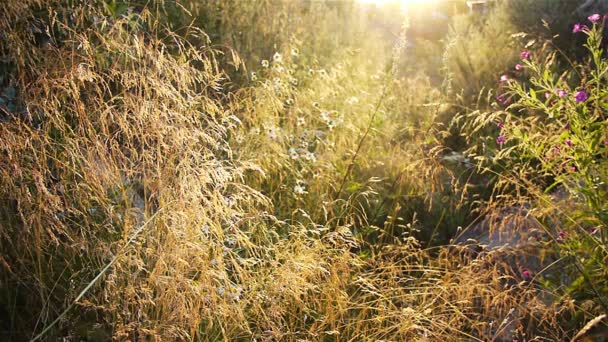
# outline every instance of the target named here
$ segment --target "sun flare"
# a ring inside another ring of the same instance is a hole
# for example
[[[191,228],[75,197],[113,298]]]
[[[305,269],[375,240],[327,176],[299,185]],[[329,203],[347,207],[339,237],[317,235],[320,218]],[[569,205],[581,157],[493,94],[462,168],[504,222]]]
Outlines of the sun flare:
[[[440,0],[356,0],[361,3],[381,5],[390,4],[397,4],[409,6],[409,5],[418,6],[423,6],[439,2]]]
[[[391,6],[398,6],[401,10],[404,14],[413,10],[422,10],[426,8],[434,8],[438,4],[445,0],[355,0],[358,2],[365,5],[370,5],[378,7]]]

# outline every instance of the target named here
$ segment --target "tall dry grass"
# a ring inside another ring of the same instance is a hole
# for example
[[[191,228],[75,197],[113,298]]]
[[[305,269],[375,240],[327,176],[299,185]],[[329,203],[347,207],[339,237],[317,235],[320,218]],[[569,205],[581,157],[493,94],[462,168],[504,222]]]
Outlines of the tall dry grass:
[[[450,183],[456,177],[440,162],[433,118],[439,107],[425,103],[440,101],[440,95],[428,84],[416,92],[427,80],[395,80],[381,55],[371,60],[367,51],[343,51],[341,62],[332,64],[298,58],[299,45],[278,47],[281,58],[256,71],[258,80],[234,93],[226,91],[226,72],[205,33],[191,26],[182,37],[168,28],[165,3],[139,3],[127,8],[120,2],[87,2],[20,0],[0,3],[0,50],[10,72],[6,86],[16,89],[18,101],[15,111],[4,111],[0,128],[0,250],[1,329],[8,339],[175,340],[502,340],[525,334],[560,340],[572,332],[557,328],[557,319],[567,309],[546,304],[532,284],[520,282],[519,271],[505,258],[514,251],[468,252],[471,247],[424,248],[416,238],[417,213],[436,205],[444,190],[458,192]]]

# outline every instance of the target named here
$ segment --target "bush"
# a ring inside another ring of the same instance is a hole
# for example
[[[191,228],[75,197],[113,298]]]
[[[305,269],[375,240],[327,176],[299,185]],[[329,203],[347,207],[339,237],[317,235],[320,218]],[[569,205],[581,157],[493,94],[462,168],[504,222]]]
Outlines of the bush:
[[[510,207],[514,203],[533,205],[526,215],[533,217],[542,229],[535,237],[540,243],[538,253],[553,254],[557,262],[533,276],[538,283],[561,296],[571,298],[584,307],[579,312],[582,321],[607,310],[608,292],[606,258],[607,195],[606,153],[608,149],[608,129],[605,118],[606,76],[608,65],[602,47],[603,20],[598,15],[588,27],[575,34],[587,37],[585,47],[589,55],[584,61],[564,71],[555,63],[557,51],[545,58],[528,51],[522,52],[521,71],[514,77],[504,77],[504,87],[499,90],[498,101],[507,108],[484,114],[476,113],[476,122],[472,124],[486,148],[476,150],[481,169],[496,175],[498,179],[495,188],[497,202]],[[483,127],[494,126],[496,134],[483,138]]]

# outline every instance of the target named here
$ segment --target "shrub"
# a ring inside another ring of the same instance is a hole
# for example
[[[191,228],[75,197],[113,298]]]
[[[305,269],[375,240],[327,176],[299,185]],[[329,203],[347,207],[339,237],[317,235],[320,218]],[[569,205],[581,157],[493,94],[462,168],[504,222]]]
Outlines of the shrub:
[[[590,18],[589,28],[578,24],[575,35],[586,36],[587,59],[563,71],[555,61],[557,51],[544,58],[528,51],[521,52],[521,70],[513,77],[508,77],[498,91],[498,105],[506,108],[489,113],[475,113],[475,122],[470,122],[478,137],[483,140],[484,148],[475,150],[481,169],[497,176],[494,201],[508,206],[518,203],[533,206],[526,214],[533,217],[542,229],[536,237],[540,242],[538,253],[551,253],[557,261],[534,277],[540,285],[585,307],[578,312],[582,321],[607,310],[606,228],[607,220],[606,155],[608,140],[605,112],[607,62],[601,46],[604,21],[598,16]],[[483,138],[484,127],[489,126],[497,133]]]

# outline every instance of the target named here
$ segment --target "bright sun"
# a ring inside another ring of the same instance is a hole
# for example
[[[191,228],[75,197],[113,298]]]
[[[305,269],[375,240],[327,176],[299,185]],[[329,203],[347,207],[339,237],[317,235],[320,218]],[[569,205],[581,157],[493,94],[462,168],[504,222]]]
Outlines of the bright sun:
[[[380,4],[397,3],[411,5],[424,5],[440,1],[441,0],[356,0],[359,2],[364,3],[375,4],[382,5]]]
[[[390,4],[396,4],[400,6],[402,11],[407,12],[415,8],[419,8],[432,7],[443,0],[356,0],[357,2],[365,4],[372,4],[380,6]]]

